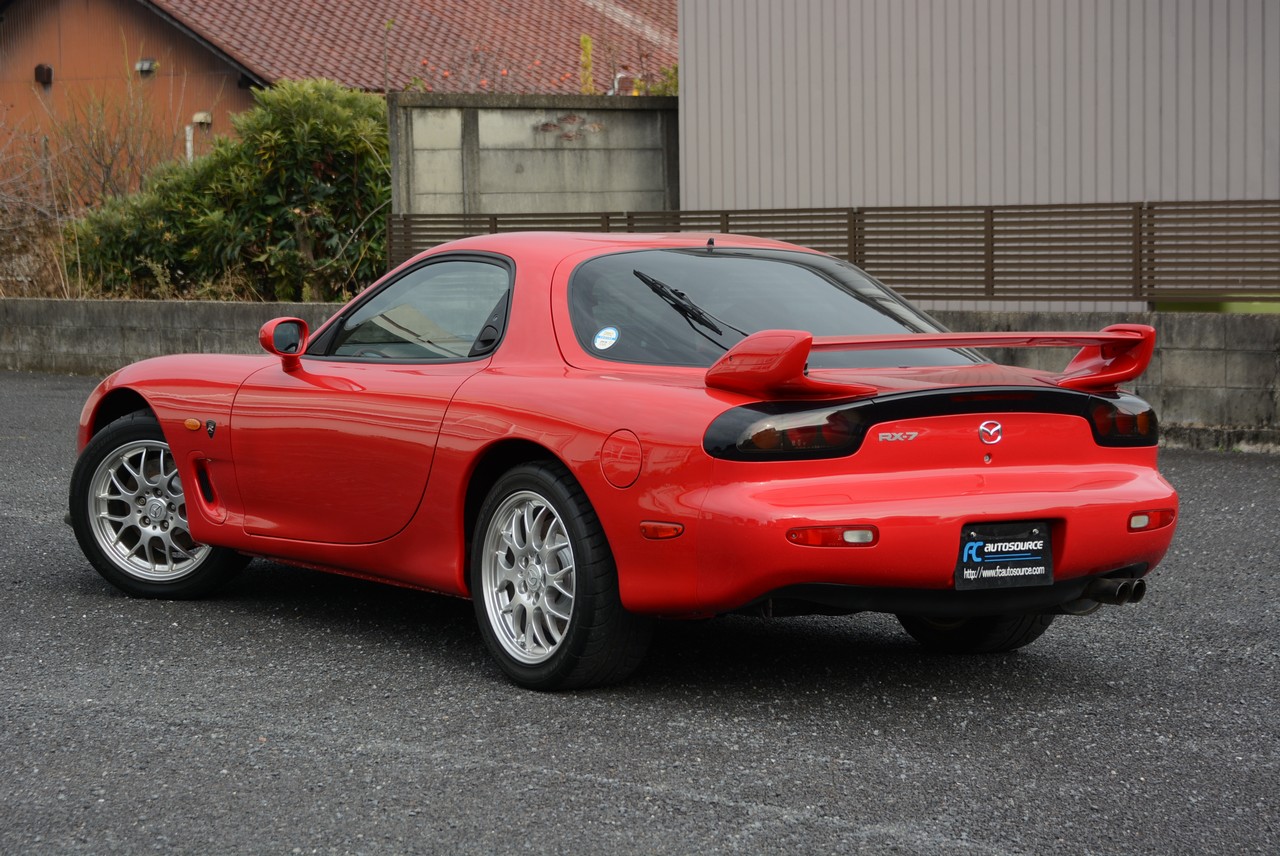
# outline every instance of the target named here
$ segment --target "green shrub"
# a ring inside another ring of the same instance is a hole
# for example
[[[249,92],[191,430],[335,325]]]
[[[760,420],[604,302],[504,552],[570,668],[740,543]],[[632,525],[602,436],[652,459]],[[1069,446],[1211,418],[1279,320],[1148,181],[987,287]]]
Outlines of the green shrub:
[[[659,69],[659,80],[650,86],[648,94],[659,96],[677,96],[679,92],[679,73],[678,64]]]
[[[108,201],[70,227],[72,266],[92,289],[105,295],[203,297],[227,282],[249,285],[250,296],[266,300],[339,300],[379,276],[385,261],[385,211],[390,195],[385,101],[379,96],[349,90],[329,81],[282,82],[256,93],[256,107],[232,118],[238,137],[216,139],[211,153],[190,164],[170,164],[149,175],[142,192]]]

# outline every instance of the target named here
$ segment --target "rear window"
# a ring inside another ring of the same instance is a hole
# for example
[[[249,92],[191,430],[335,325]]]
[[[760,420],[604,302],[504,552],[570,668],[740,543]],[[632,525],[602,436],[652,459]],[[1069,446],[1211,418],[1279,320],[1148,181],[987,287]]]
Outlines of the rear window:
[[[746,335],[766,329],[800,329],[822,336],[944,332],[944,328],[852,265],[830,257],[789,251],[700,249],[643,250],[598,257],[579,265],[570,279],[568,297],[575,337],[586,351],[605,360],[653,365],[709,366]],[[811,369],[969,364],[979,360],[971,353],[950,349],[888,349],[877,351],[842,351],[812,354]]]

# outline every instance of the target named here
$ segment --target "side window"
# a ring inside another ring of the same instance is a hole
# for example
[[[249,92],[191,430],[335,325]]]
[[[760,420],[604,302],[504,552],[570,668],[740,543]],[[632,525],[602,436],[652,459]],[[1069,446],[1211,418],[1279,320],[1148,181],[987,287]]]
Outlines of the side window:
[[[410,272],[378,293],[343,321],[329,352],[331,356],[397,360],[460,360],[488,352],[496,342],[502,326],[510,283],[510,272],[499,264],[474,260],[452,260],[428,264]]]

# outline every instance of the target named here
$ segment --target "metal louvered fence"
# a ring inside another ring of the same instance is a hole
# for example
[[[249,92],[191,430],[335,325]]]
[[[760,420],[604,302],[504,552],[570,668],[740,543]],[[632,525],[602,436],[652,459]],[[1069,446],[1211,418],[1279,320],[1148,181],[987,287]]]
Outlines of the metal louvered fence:
[[[478,234],[530,230],[606,232],[660,232],[689,231],[748,234],[792,242],[848,259],[911,298],[943,300],[1111,300],[1157,302],[1280,301],[1280,200],[1258,201],[1130,203],[949,207],[912,207],[539,214],[394,214],[389,218],[388,255],[393,266],[426,249],[452,239]]]

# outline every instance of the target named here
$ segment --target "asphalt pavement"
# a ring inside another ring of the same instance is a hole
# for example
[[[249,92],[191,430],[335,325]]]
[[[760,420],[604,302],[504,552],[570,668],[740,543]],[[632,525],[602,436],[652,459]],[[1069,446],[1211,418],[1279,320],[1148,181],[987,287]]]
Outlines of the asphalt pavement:
[[[663,623],[644,667],[623,687],[549,696],[516,689],[488,662],[468,603],[257,561],[219,597],[197,603],[127,599],[94,574],[63,522],[77,416],[92,379],[0,372],[0,853],[576,853],[1227,854],[1280,852],[1280,737],[1277,730],[1280,456],[1166,450],[1161,466],[1184,498],[1180,530],[1143,603],[1059,620],[1037,644],[1014,654],[969,658],[927,655],[886,616]]]

